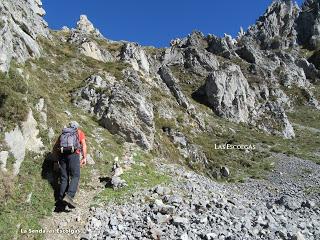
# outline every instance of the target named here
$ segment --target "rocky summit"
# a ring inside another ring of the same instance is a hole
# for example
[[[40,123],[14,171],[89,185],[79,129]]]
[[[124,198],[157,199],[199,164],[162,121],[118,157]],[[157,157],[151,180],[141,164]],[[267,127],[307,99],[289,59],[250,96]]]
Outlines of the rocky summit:
[[[85,15],[81,15],[73,28],[64,27],[60,30],[51,30],[43,18],[45,11],[40,0],[1,0],[0,5],[0,227],[0,239],[179,239],[183,240],[208,239],[253,239],[320,240],[320,184],[319,180],[320,148],[320,1],[306,0],[300,7],[292,0],[275,0],[251,27],[246,30],[240,28],[238,36],[217,36],[194,31],[187,36],[172,40],[167,48],[158,48],[127,41],[115,41],[102,34]],[[88,164],[81,168],[80,186],[75,199],[78,207],[61,210],[55,200],[59,183],[59,174],[53,167],[53,147],[63,127],[71,121],[77,121],[85,133],[88,146]]]

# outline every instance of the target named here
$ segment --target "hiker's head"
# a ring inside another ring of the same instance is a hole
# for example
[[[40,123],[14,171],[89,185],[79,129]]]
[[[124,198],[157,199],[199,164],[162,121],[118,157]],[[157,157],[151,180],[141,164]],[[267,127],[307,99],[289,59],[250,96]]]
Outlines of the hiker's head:
[[[80,128],[79,127],[79,123],[75,121],[71,121],[69,124],[69,127],[76,129]]]

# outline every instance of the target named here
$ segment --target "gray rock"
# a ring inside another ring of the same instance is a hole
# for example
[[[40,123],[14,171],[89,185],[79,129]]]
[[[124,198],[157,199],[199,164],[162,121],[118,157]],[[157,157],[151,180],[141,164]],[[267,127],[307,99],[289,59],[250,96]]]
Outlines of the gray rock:
[[[173,195],[167,198],[167,202],[172,205],[176,205],[175,206],[179,205],[183,202],[183,198],[181,196],[174,194],[176,195]]]
[[[38,128],[38,124],[34,118],[32,110],[30,110],[26,121],[22,122],[21,127],[17,126],[14,130],[5,133],[5,141],[10,150],[10,153],[14,156],[15,160],[13,173],[15,177],[19,173],[21,165],[26,155],[26,151],[30,151],[36,153],[41,153],[44,146],[42,140],[38,136],[39,132]]]
[[[320,71],[317,69],[316,68],[314,64],[308,62],[306,59],[302,58],[295,61],[296,65],[304,70],[304,71],[306,78],[307,78],[314,81],[318,81],[318,80],[320,77]]]
[[[112,226],[117,226],[119,223],[118,219],[115,217],[110,217],[109,225]]]
[[[127,185],[126,181],[122,179],[118,176],[113,176],[111,179],[111,183],[114,189],[116,189],[127,186]]]
[[[167,67],[164,66],[159,69],[159,73],[161,77],[176,99],[179,104],[183,107],[187,109],[188,109],[192,106],[191,105],[186,97],[181,90],[178,84],[178,80],[174,77],[171,71],[168,67]]]
[[[95,41],[87,40],[81,43],[79,47],[80,53],[84,54],[85,56],[90,57],[99,61],[106,62],[111,62],[115,60],[114,56],[108,51],[99,47],[97,43]]]
[[[6,168],[8,156],[9,156],[9,152],[7,151],[1,151],[0,154],[0,167],[1,171],[6,172],[7,172],[7,168]]]
[[[162,231],[159,229],[155,227],[151,228],[150,231],[151,239],[160,239],[162,235]]]
[[[170,222],[171,218],[171,217],[172,216],[168,215],[161,214],[159,211],[154,218],[155,218],[155,223],[160,224],[166,224]]]
[[[97,37],[103,37],[103,36],[98,29],[97,30],[87,17],[86,15],[81,15],[79,21],[77,23],[77,30],[88,35],[93,35]]]
[[[216,55],[222,56],[226,58],[231,58],[231,57],[233,54],[233,46],[231,46],[228,42],[226,38],[220,38],[213,35],[208,35],[207,39],[208,45],[208,51]]]
[[[297,202],[297,200],[291,197],[287,196],[283,196],[275,202],[278,204],[283,205],[288,209],[291,210],[296,210],[300,208],[301,207],[301,203]]]
[[[186,227],[189,223],[189,220],[186,218],[181,217],[177,216],[173,216],[172,219],[172,223],[176,226]]]
[[[297,233],[293,235],[291,239],[294,240],[305,240],[306,239],[302,233],[301,232],[297,232]]]
[[[171,190],[170,188],[161,186],[157,186],[154,191],[155,192],[161,196],[170,194]]]
[[[109,130],[111,133],[119,135],[129,142],[133,142],[145,149],[152,149],[154,140],[155,125],[153,119],[154,119],[153,106],[143,95],[139,94],[124,86],[120,85],[116,85],[111,91],[111,95],[109,99],[107,108],[100,121],[101,125]]]
[[[307,0],[309,1],[304,1],[300,14],[297,20],[296,19],[297,25],[296,29],[297,27],[298,39],[299,43],[303,45],[308,48],[315,49],[319,46],[320,39],[319,22],[320,21],[319,10],[320,9],[319,2],[316,0]]]
[[[240,68],[236,65],[227,65],[224,69],[216,71],[210,74],[206,81],[205,88],[205,92],[207,100],[214,111],[220,116],[236,122],[249,122],[250,113],[253,109],[255,100],[254,96],[254,92],[250,89],[249,85],[246,79],[242,73]]]
[[[102,223],[101,222],[101,221],[94,217],[92,217],[90,221],[91,228],[94,229],[99,229],[100,228]]]
[[[187,233],[183,233],[180,237],[179,240],[189,240],[188,234]]]
[[[311,209],[316,207],[316,203],[310,200],[308,200],[304,202],[303,201],[301,205],[302,207],[311,208]]]
[[[95,163],[95,162],[91,155],[89,154],[87,154],[87,163],[90,165],[94,165]]]
[[[40,57],[41,53],[41,48],[37,41],[37,37],[49,37],[49,33],[46,22],[41,18],[45,15],[45,11],[43,10],[41,0],[32,0],[28,1],[18,0],[17,1],[3,0],[0,4],[0,53],[0,71],[4,72],[8,71],[10,64],[13,59],[21,63],[32,57]]]
[[[257,20],[256,24],[249,28],[245,38],[250,38],[257,42],[263,49],[270,49],[287,48],[296,45],[297,35],[295,28],[295,22],[298,16],[300,11],[298,5],[297,5],[291,1],[284,1],[275,1],[270,5],[265,13]]]
[[[189,68],[196,73],[203,75],[204,75],[208,72],[216,70],[218,70],[219,66],[219,63],[215,56],[207,51],[203,49],[199,48],[188,48],[184,51],[185,57],[185,64],[184,64],[186,68]]]
[[[228,167],[224,166],[220,167],[220,170],[221,176],[226,177],[226,178],[230,176],[230,171]]]
[[[216,233],[208,233],[206,234],[205,235],[205,239],[208,240],[213,240],[218,238],[216,237],[218,237]]]
[[[146,53],[140,45],[135,43],[126,43],[123,47],[121,51],[120,56],[121,60],[122,60],[128,63],[132,66],[134,70],[139,71],[146,74],[149,74],[150,70],[150,65],[149,60]]]

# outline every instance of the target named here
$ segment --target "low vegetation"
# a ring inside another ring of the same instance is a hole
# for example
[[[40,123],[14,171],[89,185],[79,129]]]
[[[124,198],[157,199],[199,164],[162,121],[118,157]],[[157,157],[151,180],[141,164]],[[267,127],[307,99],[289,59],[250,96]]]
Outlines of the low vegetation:
[[[134,162],[129,169],[125,171],[121,178],[127,182],[127,186],[119,189],[107,188],[97,195],[95,199],[95,203],[107,203],[111,201],[115,202],[120,203],[127,199],[130,195],[138,191],[143,189],[152,187],[159,184],[164,184],[169,182],[170,178],[166,175],[160,173],[156,171],[152,155],[141,151],[135,153],[133,158]]]
[[[33,110],[36,120],[40,121],[39,115],[34,107],[40,98],[44,98],[47,110],[47,125],[52,127],[57,137],[62,127],[71,120],[63,111],[70,111],[72,119],[78,121],[87,136],[89,152],[95,161],[95,166],[88,166],[82,169],[81,187],[86,188],[91,180],[91,169],[96,168],[104,174],[110,173],[113,160],[116,156],[122,157],[123,149],[121,144],[117,143],[117,139],[107,131],[99,126],[97,122],[72,105],[70,92],[82,86],[85,79],[92,74],[105,71],[110,73],[119,79],[123,77],[121,72],[127,65],[118,62],[105,64],[88,58],[79,54],[72,45],[55,41],[42,40],[41,42],[46,55],[41,58],[28,61],[25,65],[13,64],[8,74],[0,76],[1,87],[0,92],[0,114],[2,127],[4,131],[0,133],[0,144],[3,139],[3,133],[14,128],[17,122],[24,120],[29,109]],[[8,174],[1,174],[0,179],[1,184],[0,191],[0,231],[1,239],[14,239],[18,236],[20,229],[40,229],[39,219],[51,214],[54,207],[54,192],[51,184],[52,172],[46,172],[50,166],[46,158],[47,154],[42,157],[38,157],[28,153],[21,167],[19,175],[14,179]],[[40,135],[45,145],[44,151],[48,153],[52,150],[53,142],[49,141],[47,129],[40,128]],[[10,173],[14,160],[11,156],[6,164]],[[101,136],[104,142],[97,142],[96,133]],[[37,237],[42,238],[39,234]]]

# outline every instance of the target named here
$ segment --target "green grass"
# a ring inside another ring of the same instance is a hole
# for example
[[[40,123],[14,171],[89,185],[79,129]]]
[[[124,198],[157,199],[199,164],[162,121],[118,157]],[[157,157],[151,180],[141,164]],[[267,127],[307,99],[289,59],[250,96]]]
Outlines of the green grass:
[[[0,86],[1,84],[0,93],[0,120],[4,121],[8,125],[13,126],[15,122],[24,120],[26,118],[28,111],[28,104],[25,98],[25,94],[26,94],[28,90],[28,86],[26,82],[16,69],[15,64],[16,63],[12,63],[12,65],[8,73],[9,74],[0,73]]]
[[[87,137],[88,151],[95,160],[95,165],[83,168],[81,172],[81,188],[87,189],[91,180],[91,170],[95,168],[100,170],[103,174],[110,172],[112,163],[115,156],[121,156],[123,152],[123,146],[117,142],[116,138],[106,130],[100,127],[94,119],[81,110],[72,105],[70,93],[84,84],[84,80],[91,75],[102,71],[109,72],[119,79],[123,78],[121,72],[127,65],[115,62],[107,64],[93,60],[79,54],[73,46],[55,40],[51,41],[40,40],[45,53],[42,58],[30,60],[24,65],[13,64],[8,75],[0,75],[0,84],[5,87],[0,88],[0,109],[4,131],[10,131],[22,120],[24,120],[29,108],[33,109],[34,117],[39,123],[39,115],[34,108],[40,97],[45,98],[45,103],[47,107],[48,126],[53,128],[57,138],[63,126],[71,120],[63,111],[68,110],[72,115],[72,120],[78,121]],[[1,239],[13,239],[19,229],[40,228],[39,220],[45,216],[50,215],[54,206],[53,190],[47,180],[43,179],[41,175],[44,157],[36,157],[29,152],[21,166],[19,177],[13,179],[5,175],[1,175],[0,182],[4,183],[0,188],[1,205],[0,210],[0,231]],[[40,135],[45,145],[45,152],[51,151],[53,145],[49,143],[46,129],[40,129]],[[99,143],[96,138],[97,128],[103,141]],[[22,78],[16,68],[22,69],[24,75],[30,78]],[[32,192],[31,203],[25,203],[30,192]],[[12,169],[13,160],[11,156],[7,168]],[[42,235],[25,237],[29,238],[42,239]],[[96,151],[100,151],[102,155],[101,159],[96,156]],[[3,136],[1,132],[0,140],[3,144]],[[62,77],[62,71],[66,77]]]
[[[50,184],[46,181],[42,180],[41,174],[42,170],[39,161],[42,161],[34,155],[28,154],[21,167],[20,173],[15,180],[15,186],[9,199],[6,200],[0,204],[0,231],[1,239],[14,239],[16,232],[20,233],[20,229],[37,229],[41,228],[38,221],[42,217],[51,214],[54,203],[53,193]],[[26,201],[30,193],[32,193],[31,202],[27,203]],[[33,238],[38,240],[42,237],[40,236]]]
[[[104,202],[102,203],[107,203],[111,201],[113,202],[120,203],[127,199],[130,195],[139,190],[155,186],[159,184],[167,183],[171,180],[167,175],[161,174],[156,171],[154,164],[152,161],[152,157],[150,154],[143,152],[139,152],[134,158],[135,164],[133,164],[129,170],[125,171],[121,178],[125,180],[128,186],[119,189],[107,188],[95,197],[95,201],[99,203]]]
[[[320,123],[319,119],[320,115],[320,111],[315,109],[311,107],[305,106],[297,106],[299,107],[295,107],[294,111],[288,113],[289,118],[295,123],[298,124],[309,127],[315,128],[320,130]]]

